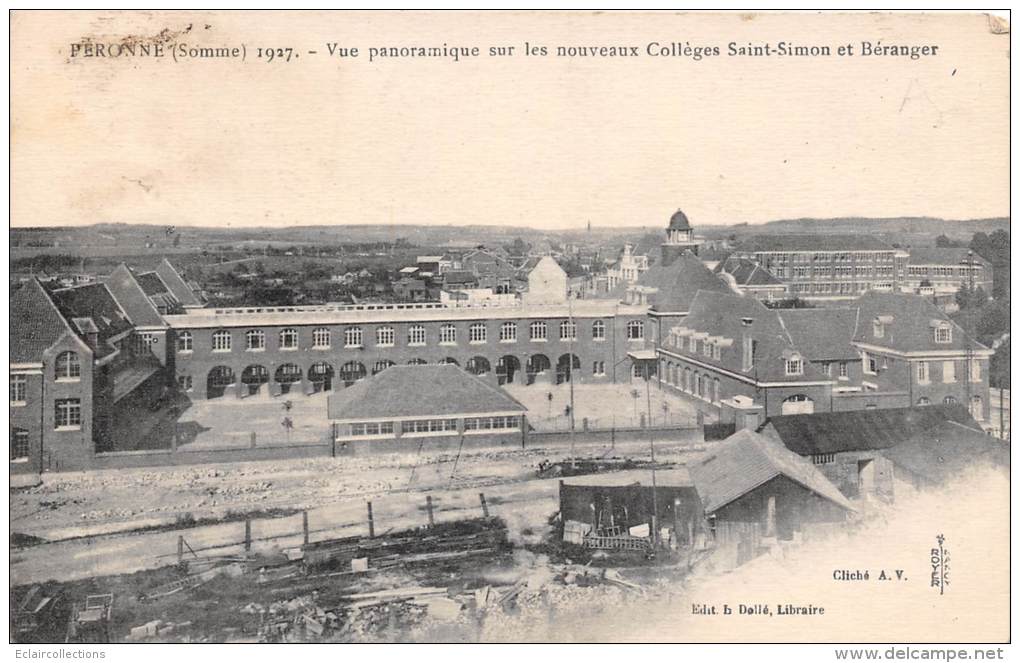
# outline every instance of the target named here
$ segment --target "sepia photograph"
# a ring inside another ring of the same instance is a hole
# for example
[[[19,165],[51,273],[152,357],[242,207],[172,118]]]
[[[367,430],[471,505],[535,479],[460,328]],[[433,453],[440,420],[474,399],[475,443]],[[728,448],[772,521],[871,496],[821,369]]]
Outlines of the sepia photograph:
[[[157,652],[214,657],[210,644],[452,644],[464,656],[497,652],[462,645],[585,643],[746,644],[824,645],[814,659],[1003,659],[1010,642],[1010,18],[1007,12],[571,10],[477,11],[17,10],[9,11],[9,649],[20,658],[112,658]],[[302,651],[317,658],[354,650]]]

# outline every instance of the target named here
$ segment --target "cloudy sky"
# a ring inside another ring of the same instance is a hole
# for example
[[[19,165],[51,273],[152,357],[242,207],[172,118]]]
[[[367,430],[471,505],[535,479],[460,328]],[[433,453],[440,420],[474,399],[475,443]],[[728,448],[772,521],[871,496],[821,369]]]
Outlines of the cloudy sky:
[[[658,225],[680,206],[696,224],[726,224],[808,216],[931,216],[965,218],[1008,215],[1008,34],[994,34],[985,16],[595,14],[332,14],[141,13],[15,14],[12,25],[12,226],[63,225],[115,222],[217,226],[380,223],[527,225],[546,228]],[[169,45],[246,46],[247,60],[69,59],[71,44],[87,38],[103,43],[156,36],[165,28]],[[839,46],[863,42],[939,46],[938,56],[915,59],[885,57],[727,57],[728,42]],[[370,46],[479,46],[483,56],[455,62],[443,58],[367,60]],[[648,57],[644,49],[650,41],[720,47],[720,58]],[[559,46],[638,46],[640,58],[567,58],[554,55]],[[252,56],[257,47],[293,47],[300,58],[268,64]],[[361,50],[358,59],[330,58],[325,51],[330,41]],[[516,46],[513,58],[488,58],[488,46]],[[548,46],[549,57],[524,56],[523,43]]]

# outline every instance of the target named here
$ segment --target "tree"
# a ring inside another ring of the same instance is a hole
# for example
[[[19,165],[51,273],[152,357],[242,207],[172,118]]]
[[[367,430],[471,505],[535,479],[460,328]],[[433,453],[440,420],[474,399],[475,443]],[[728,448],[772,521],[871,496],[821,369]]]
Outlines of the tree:
[[[949,238],[944,234],[942,234],[936,237],[935,244],[936,248],[949,248],[959,246],[958,244]]]

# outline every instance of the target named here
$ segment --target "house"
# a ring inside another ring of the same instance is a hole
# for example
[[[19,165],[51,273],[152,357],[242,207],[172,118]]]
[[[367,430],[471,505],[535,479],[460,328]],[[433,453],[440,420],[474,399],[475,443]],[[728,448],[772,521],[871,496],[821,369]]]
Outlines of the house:
[[[616,262],[607,269],[608,288],[613,289],[622,283],[633,284],[649,267],[648,256],[634,254],[634,245],[626,242]]]
[[[653,523],[660,529],[659,541],[681,547],[692,545],[702,530],[702,504],[685,468],[656,470],[654,482],[650,470],[632,470],[567,478],[560,481],[559,492],[560,516],[564,524],[564,541],[594,547],[621,547],[631,537],[644,540],[650,548]]]
[[[538,260],[527,276],[528,286],[527,291],[522,294],[522,301],[525,305],[532,304],[559,304],[567,302],[568,286],[568,281],[566,273],[552,257],[545,256]]]
[[[750,430],[745,429],[714,445],[687,466],[703,508],[716,549],[716,556],[723,558],[728,566],[738,565],[756,556],[770,540],[789,540],[805,530],[844,522],[855,509],[833,484],[812,464],[775,441]]]
[[[527,434],[526,407],[502,390],[452,364],[395,365],[328,396],[328,415],[334,426],[334,438],[343,448],[352,453],[436,450],[454,450],[466,447],[495,446],[524,446]]]
[[[849,498],[873,496],[888,500],[894,498],[893,463],[885,456],[884,451],[920,437],[926,438],[948,421],[982,434],[979,426],[963,407],[951,405],[816,413],[770,417],[758,430],[764,436],[783,445],[792,452],[808,459]]]
[[[428,288],[425,280],[414,278],[401,278],[393,283],[393,290],[396,297],[401,301],[418,302],[428,301]]]

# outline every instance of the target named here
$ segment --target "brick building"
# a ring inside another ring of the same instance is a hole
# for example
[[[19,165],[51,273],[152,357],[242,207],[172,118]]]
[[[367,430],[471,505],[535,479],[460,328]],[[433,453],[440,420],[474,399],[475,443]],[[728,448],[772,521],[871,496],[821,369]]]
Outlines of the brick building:
[[[905,290],[921,294],[951,294],[972,283],[975,288],[981,287],[987,294],[991,295],[993,282],[993,270],[990,262],[966,248],[910,248],[905,277],[902,283]]]

